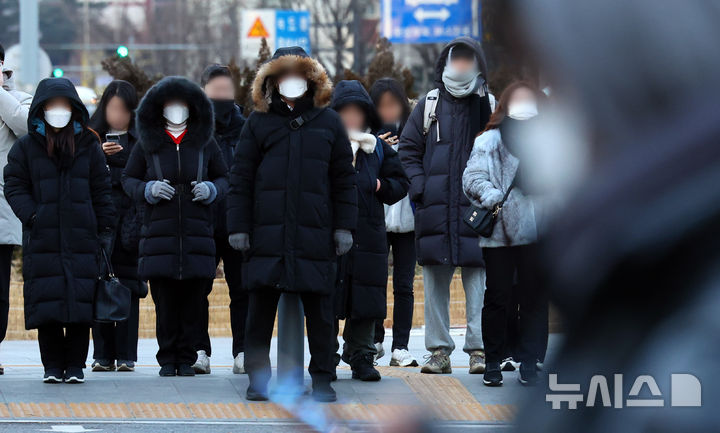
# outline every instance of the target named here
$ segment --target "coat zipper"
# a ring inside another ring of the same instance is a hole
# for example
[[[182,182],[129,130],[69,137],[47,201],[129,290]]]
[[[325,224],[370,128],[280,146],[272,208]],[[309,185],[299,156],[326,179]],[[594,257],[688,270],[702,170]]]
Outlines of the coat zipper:
[[[182,190],[178,194],[178,208],[179,210],[178,214],[179,226],[178,224],[179,232],[178,234],[179,238],[179,279],[182,280],[183,266],[182,267],[183,259],[183,246],[182,223],[182,204],[181,200]],[[180,151],[180,147],[179,142],[176,146],[177,157],[178,167],[178,179],[179,181],[182,177]]]

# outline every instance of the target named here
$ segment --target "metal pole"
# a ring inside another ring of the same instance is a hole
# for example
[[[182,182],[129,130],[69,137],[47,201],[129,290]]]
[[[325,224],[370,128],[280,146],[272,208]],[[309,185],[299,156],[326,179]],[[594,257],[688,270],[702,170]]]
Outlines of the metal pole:
[[[300,297],[296,294],[282,293],[278,307],[277,370],[278,382],[285,391],[292,392],[298,390],[303,386],[304,370],[304,314]]]
[[[89,24],[89,0],[84,0],[83,9],[84,18],[83,25],[83,39],[82,64],[83,68],[82,77],[82,86],[88,86],[90,81],[88,68],[89,62],[89,47],[90,43]]]
[[[20,40],[22,56],[21,57],[21,64],[22,76],[16,78],[27,87],[33,87],[39,82],[38,71],[39,45],[38,0],[24,0],[20,2]]]

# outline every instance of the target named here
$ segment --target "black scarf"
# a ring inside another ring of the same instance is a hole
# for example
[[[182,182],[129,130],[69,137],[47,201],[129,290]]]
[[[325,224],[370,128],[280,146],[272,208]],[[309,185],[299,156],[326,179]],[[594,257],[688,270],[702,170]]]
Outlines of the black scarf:
[[[235,107],[235,101],[231,99],[211,99],[214,109],[216,128],[218,131],[222,131],[226,129],[230,124]]]
[[[528,154],[522,147],[526,145],[525,138],[528,134],[535,130],[535,124],[537,117],[525,120],[517,120],[506,116],[502,121],[499,126],[502,142],[508,151],[520,161],[518,167],[515,178],[515,187],[526,193],[531,193],[534,189],[524,174],[523,168],[526,162],[522,160],[522,156]]]
[[[272,95],[270,107],[270,110],[280,115],[293,118],[301,115],[314,107],[314,96],[309,92],[294,101],[294,108],[291,110],[282,98],[277,90],[275,90]]]

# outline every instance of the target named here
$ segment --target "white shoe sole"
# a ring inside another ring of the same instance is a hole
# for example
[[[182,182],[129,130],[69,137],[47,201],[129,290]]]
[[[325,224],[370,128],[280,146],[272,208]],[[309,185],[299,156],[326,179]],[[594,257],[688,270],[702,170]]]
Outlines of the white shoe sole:
[[[135,368],[134,367],[130,367],[125,364],[122,364],[117,367],[117,371],[122,372],[131,372],[135,370]]]
[[[419,365],[417,361],[418,360],[413,359],[401,361],[392,358],[389,365],[391,366],[400,367],[416,367]]]
[[[499,383],[495,383],[488,381],[487,382],[484,378],[483,381],[483,382],[486,386],[490,386],[491,387],[503,385],[503,381],[502,379]]]
[[[80,378],[73,376],[68,378],[65,381],[65,383],[72,384],[78,384],[83,383],[85,382],[84,378]]]
[[[62,378],[59,378],[55,376],[48,376],[47,378],[46,376],[43,380],[44,383],[52,383],[50,384],[62,383]]]
[[[192,368],[196,374],[210,374],[211,370],[209,366],[205,367],[201,365],[196,364],[192,366]]]

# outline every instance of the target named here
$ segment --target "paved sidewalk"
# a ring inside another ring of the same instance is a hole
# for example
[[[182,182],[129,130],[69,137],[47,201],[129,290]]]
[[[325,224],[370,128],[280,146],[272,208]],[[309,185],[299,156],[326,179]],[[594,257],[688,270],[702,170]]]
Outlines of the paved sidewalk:
[[[6,374],[0,377],[0,431],[86,431],[92,428],[98,431],[225,431],[298,431],[309,423],[321,431],[330,431],[334,423],[352,427],[353,431],[373,430],[375,424],[410,419],[433,418],[442,424],[438,431],[470,431],[499,429],[511,422],[515,408],[530,391],[518,384],[516,372],[505,374],[505,385],[499,389],[482,386],[482,376],[467,374],[468,358],[460,349],[452,353],[453,375],[422,375],[417,368],[388,368],[389,353],[378,362],[384,379],[376,383],[365,383],[351,379],[350,369],[342,363],[338,371],[339,380],[333,384],[340,399],[334,404],[314,404],[305,399],[296,402],[250,403],[244,399],[248,376],[232,374],[231,340],[227,338],[213,338],[212,374],[187,378],[182,377],[160,378],[154,356],[157,346],[155,340],[140,340],[138,368],[135,372],[94,373],[86,369],[86,384],[42,384],[42,372],[37,341],[6,341],[0,347],[0,360],[5,367]],[[410,351],[421,362],[425,353],[422,333],[414,331],[410,341]],[[560,336],[552,335],[549,354],[559,345]],[[462,330],[455,330],[457,347],[462,347]],[[271,358],[275,367],[277,347],[274,340]],[[389,348],[391,337],[386,340],[386,352]],[[73,422],[63,428],[62,422]],[[306,352],[305,364],[310,359]]]

